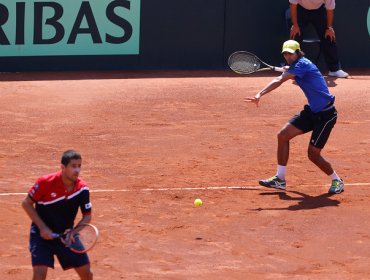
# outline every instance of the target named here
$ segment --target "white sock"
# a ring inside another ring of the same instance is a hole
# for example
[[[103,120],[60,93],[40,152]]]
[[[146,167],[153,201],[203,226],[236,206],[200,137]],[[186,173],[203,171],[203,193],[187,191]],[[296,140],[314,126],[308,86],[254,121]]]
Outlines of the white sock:
[[[340,178],[335,171],[330,175],[330,176],[332,180],[342,180]]]
[[[282,180],[285,180],[286,170],[286,166],[278,165],[277,168],[277,177]]]

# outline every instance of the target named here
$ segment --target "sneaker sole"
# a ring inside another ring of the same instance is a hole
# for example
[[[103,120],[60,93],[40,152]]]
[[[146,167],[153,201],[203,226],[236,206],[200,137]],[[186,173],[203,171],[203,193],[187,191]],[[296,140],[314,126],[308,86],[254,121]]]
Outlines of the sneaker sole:
[[[350,75],[345,76],[341,76],[328,74],[329,77],[342,78],[348,78],[349,76]]]
[[[275,189],[284,190],[287,189],[282,187],[276,186],[271,186],[261,181],[259,181],[259,183],[260,185],[265,187]]]
[[[342,190],[341,190],[338,192],[339,191],[335,192],[336,191],[332,192],[329,190],[328,193],[331,194],[340,194],[345,191],[344,190],[343,188]]]

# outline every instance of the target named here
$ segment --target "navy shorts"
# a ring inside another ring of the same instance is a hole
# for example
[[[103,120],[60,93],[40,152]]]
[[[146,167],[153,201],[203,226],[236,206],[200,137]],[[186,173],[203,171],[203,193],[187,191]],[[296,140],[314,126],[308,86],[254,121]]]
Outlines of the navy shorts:
[[[49,267],[54,268],[54,255],[56,255],[62,268],[65,270],[71,268],[77,268],[89,264],[89,259],[87,253],[79,254],[73,252],[62,243],[59,239],[51,240],[46,240],[41,237],[39,231],[34,229],[32,226],[30,236],[29,249],[31,253],[32,262],[32,266],[44,265]]]
[[[334,106],[331,106],[331,108],[317,113],[313,113],[308,105],[305,105],[303,110],[290,119],[289,123],[301,130],[305,133],[312,131],[312,134],[310,140],[310,144],[318,148],[322,149],[325,145],[335,124],[337,120],[337,112]]]

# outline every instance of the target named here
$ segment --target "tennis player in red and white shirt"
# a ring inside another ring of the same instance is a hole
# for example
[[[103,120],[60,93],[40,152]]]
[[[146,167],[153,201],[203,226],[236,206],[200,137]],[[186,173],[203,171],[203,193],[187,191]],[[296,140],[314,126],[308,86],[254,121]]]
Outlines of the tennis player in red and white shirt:
[[[73,252],[68,248],[58,239],[52,239],[52,233],[63,233],[73,228],[75,219],[79,209],[82,211],[82,217],[79,223],[89,223],[91,220],[91,204],[89,196],[89,189],[86,183],[79,177],[82,159],[80,154],[73,150],[68,150],[63,153],[61,161],[61,171],[40,177],[30,189],[26,198],[22,203],[24,209],[32,221],[31,227],[29,248],[31,253],[33,270],[33,280],[42,280],[46,279],[48,267],[54,268],[54,255],[56,255],[61,265],[64,270],[74,268],[79,276],[83,280],[93,280],[93,275],[90,268],[90,262],[87,254],[78,254]]]

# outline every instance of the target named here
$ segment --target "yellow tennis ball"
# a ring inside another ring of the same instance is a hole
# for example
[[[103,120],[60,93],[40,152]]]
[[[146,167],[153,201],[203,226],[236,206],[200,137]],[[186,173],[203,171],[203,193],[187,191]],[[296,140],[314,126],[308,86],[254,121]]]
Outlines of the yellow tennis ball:
[[[202,206],[202,200],[199,198],[198,198],[194,200],[194,205],[197,206]]]

